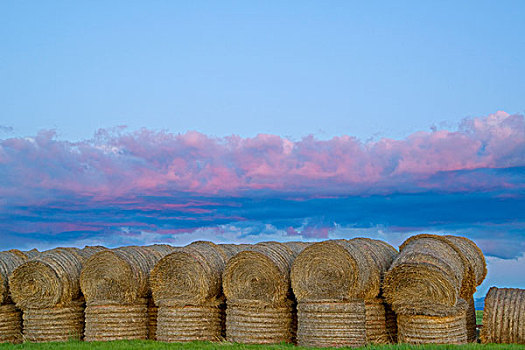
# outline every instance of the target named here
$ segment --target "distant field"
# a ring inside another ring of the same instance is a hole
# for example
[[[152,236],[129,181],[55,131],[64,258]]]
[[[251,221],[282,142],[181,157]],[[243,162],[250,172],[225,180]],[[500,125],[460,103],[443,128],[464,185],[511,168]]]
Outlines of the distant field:
[[[476,310],[476,324],[478,325],[482,325],[483,311],[481,310]]]
[[[168,349],[197,350],[212,350],[216,349],[221,350],[305,350],[310,348],[297,347],[292,345],[273,345],[269,346],[257,345],[245,345],[226,343],[214,343],[200,342],[181,344],[170,344],[151,341],[117,341],[104,343],[99,342],[89,343],[80,342],[58,343],[28,344],[13,345],[5,344],[0,344],[0,349],[24,349],[39,350],[72,349],[89,350],[87,349],[112,350],[139,349],[153,350]],[[470,350],[500,350],[507,349],[512,350],[525,349],[524,345],[492,344],[485,345],[475,344],[471,344],[459,346],[449,345],[430,345],[420,346],[399,344],[401,345],[368,346],[361,349],[370,350],[407,350],[411,349],[418,350],[435,350],[453,349]]]

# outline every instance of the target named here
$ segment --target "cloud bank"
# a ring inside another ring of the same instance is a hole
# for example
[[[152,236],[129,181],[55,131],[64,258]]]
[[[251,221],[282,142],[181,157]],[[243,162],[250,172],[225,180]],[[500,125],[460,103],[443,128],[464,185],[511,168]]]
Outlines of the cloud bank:
[[[92,139],[73,142],[58,139],[55,131],[43,131],[33,137],[15,137],[0,139],[0,228],[4,235],[0,248],[102,243],[111,246],[163,241],[181,244],[200,238],[222,241],[252,242],[267,239],[288,240],[301,238],[312,240],[363,235],[379,237],[396,244],[410,234],[421,232],[454,233],[466,235],[476,240],[488,255],[501,259],[516,259],[525,253],[525,180],[525,120],[523,116],[498,112],[487,117],[466,119],[454,130],[435,130],[415,133],[402,140],[384,138],[373,142],[364,142],[347,135],[324,140],[309,136],[299,140],[292,140],[274,135],[259,135],[249,138],[234,136],[219,138],[193,132],[180,134],[144,129],[132,132],[123,127],[98,131]]]

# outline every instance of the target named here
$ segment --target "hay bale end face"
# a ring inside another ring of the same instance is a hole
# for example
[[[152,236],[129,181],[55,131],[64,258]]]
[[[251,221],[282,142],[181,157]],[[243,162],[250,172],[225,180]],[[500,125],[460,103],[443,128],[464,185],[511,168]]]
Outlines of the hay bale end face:
[[[68,304],[80,296],[79,278],[82,265],[78,254],[73,251],[66,249],[55,249],[41,254],[38,258],[27,261],[14,270],[9,279],[11,297],[18,307],[22,309],[35,308],[51,308],[57,305],[64,305]]]
[[[156,304],[160,306],[164,303],[169,303],[178,302],[182,305],[198,305],[218,299],[221,295],[221,277],[224,269],[226,256],[222,250],[216,245],[210,242],[198,242],[182,248],[178,248],[158,261],[151,273],[150,280],[153,298]]]
[[[379,294],[380,287],[379,274],[373,272],[376,267],[364,251],[360,249],[358,244],[343,240],[332,240],[313,244],[302,251],[294,261],[291,271],[291,280],[293,291],[298,301],[330,301],[335,302],[352,300],[358,298],[373,298]]]
[[[441,236],[424,234],[411,237],[400,246],[400,253],[394,261],[385,276],[383,287],[384,295],[388,303],[392,304],[394,311],[399,312],[398,309],[404,306],[416,307],[420,304],[420,314],[425,314],[427,308],[440,309],[454,308],[459,297],[463,280],[470,270],[468,263],[458,248],[449,240]]]
[[[485,344],[490,343],[510,343],[525,344],[525,289],[491,287],[485,298],[485,302],[483,318],[483,327],[480,334],[481,342]]]
[[[154,246],[146,247],[130,246],[109,250],[104,250],[93,255],[87,260],[80,276],[80,284],[87,302],[97,301],[116,302],[124,304],[133,304],[137,299],[146,298],[150,292],[149,285],[149,273],[159,259],[170,249],[163,246]]]
[[[263,242],[253,246],[248,250],[239,253],[229,260],[223,274],[223,287],[224,293],[227,299],[232,302],[255,301],[269,305],[278,305],[287,302],[290,295],[290,269],[295,255],[292,250],[282,243],[274,242]]]

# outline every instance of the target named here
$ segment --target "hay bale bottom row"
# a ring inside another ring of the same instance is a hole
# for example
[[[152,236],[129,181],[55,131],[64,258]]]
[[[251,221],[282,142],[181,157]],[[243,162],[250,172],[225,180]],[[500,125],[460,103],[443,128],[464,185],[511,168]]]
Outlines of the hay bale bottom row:
[[[344,346],[359,347],[366,345],[366,329],[365,304],[363,300],[354,302],[302,303],[298,303],[298,318],[297,341],[298,345],[302,346],[319,347],[340,347]]]
[[[398,315],[398,339],[400,343],[419,344],[467,344],[466,312],[464,311],[456,315],[450,316],[403,315]]]
[[[247,344],[276,344],[284,342],[291,343],[295,332],[293,328],[292,315],[292,306],[286,306],[278,307],[260,306],[255,304],[251,305],[243,303],[239,305],[233,304],[228,304],[226,311],[226,337],[228,341]]]
[[[27,309],[23,311],[23,340],[29,342],[56,342],[74,340],[81,340],[84,328],[84,308],[82,304],[77,304],[68,306],[43,309]]]
[[[158,309],[157,324],[157,332],[156,336],[157,340],[165,342],[213,341],[219,341],[223,339],[222,335],[223,311],[217,306],[165,306],[161,305]]]
[[[85,341],[101,341],[124,340],[144,340],[148,338],[148,310],[146,302],[128,305],[117,305],[113,304],[107,305],[90,305],[86,307],[85,314],[86,321],[85,336]]]
[[[0,306],[0,343],[20,343],[22,340],[22,329],[21,312],[12,304],[8,304]]]

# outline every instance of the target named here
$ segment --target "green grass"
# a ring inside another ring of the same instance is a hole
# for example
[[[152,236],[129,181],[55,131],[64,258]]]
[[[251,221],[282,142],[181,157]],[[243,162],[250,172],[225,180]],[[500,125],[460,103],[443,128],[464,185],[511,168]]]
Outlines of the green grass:
[[[483,311],[484,310],[476,310],[476,324],[478,325],[482,325]]]
[[[297,347],[289,344],[277,345],[248,345],[234,344],[225,342],[219,343],[199,342],[180,344],[174,343],[170,344],[151,341],[116,341],[114,342],[95,342],[91,343],[83,342],[53,343],[46,343],[38,344],[26,343],[18,345],[0,344],[0,349],[16,349],[43,350],[77,349],[84,350],[92,349],[97,350],[114,350],[137,349],[155,350],[166,349],[199,350],[212,350],[216,349],[221,350],[305,350],[310,348]],[[447,349],[470,350],[502,350],[507,349],[512,350],[525,349],[525,345],[509,344],[492,344],[482,345],[478,344],[456,345],[425,345],[423,346],[400,344],[394,345],[368,346],[361,349],[369,350],[443,350]]]

